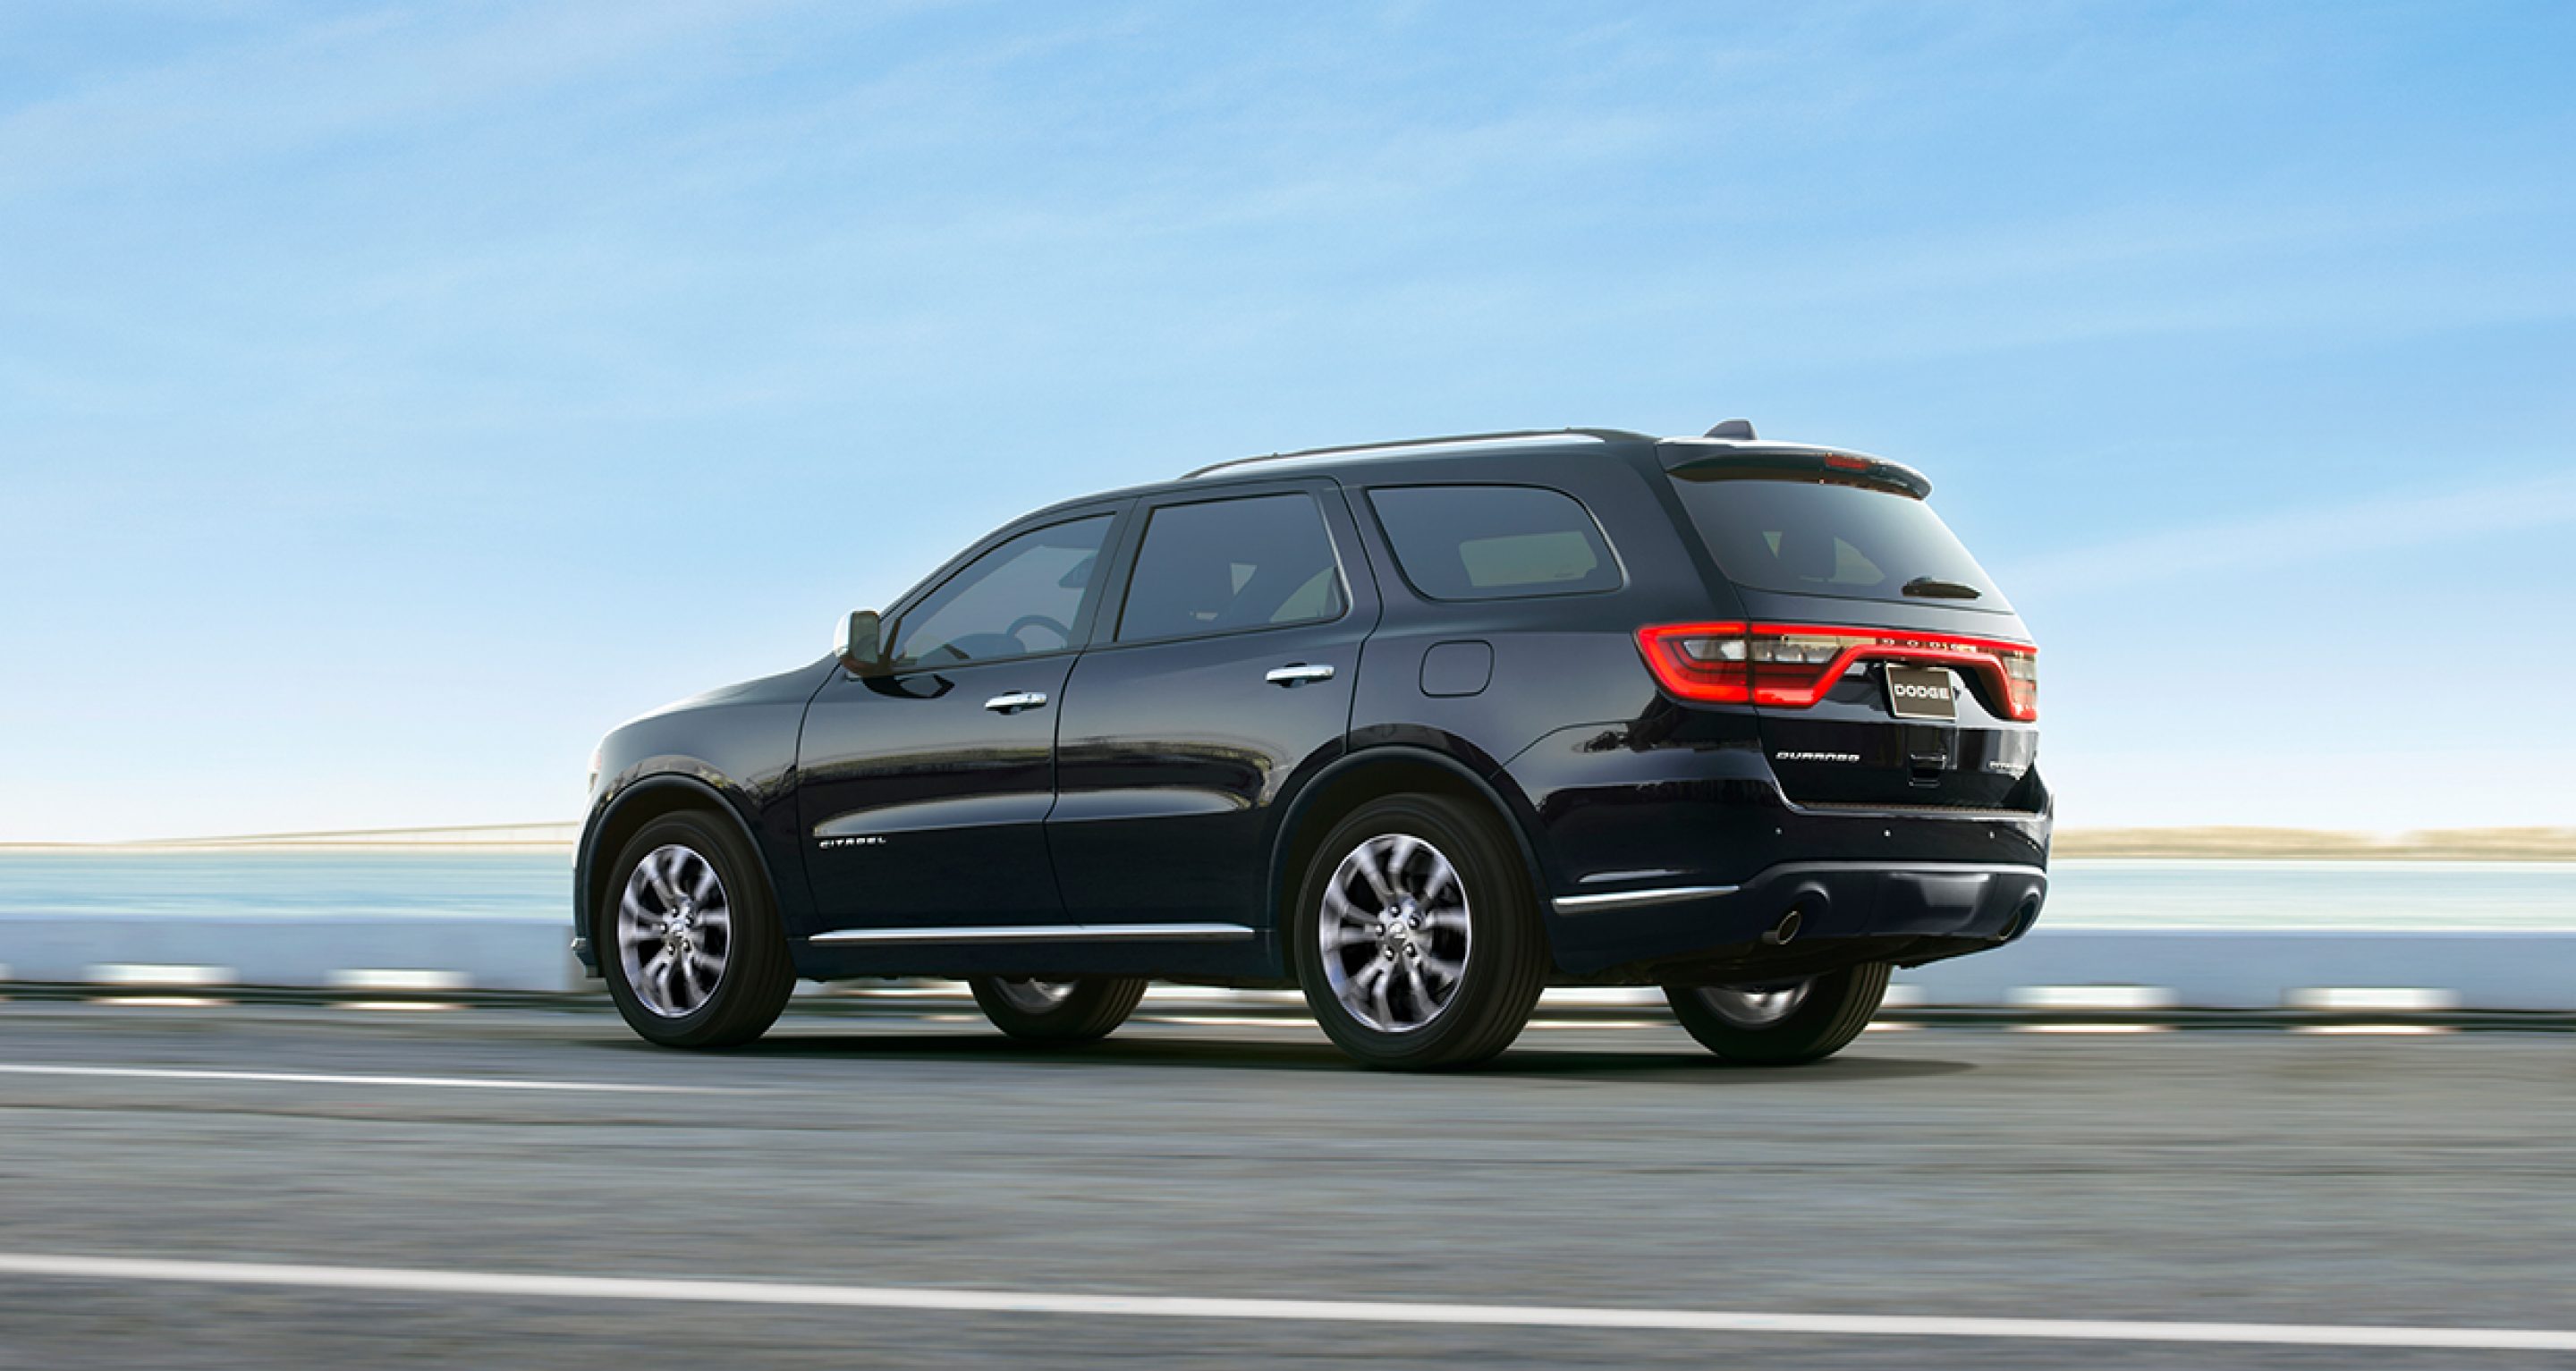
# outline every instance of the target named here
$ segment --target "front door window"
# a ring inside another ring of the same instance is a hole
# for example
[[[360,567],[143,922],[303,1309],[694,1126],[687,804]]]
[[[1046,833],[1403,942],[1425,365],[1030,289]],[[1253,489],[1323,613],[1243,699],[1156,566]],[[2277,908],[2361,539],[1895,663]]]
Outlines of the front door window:
[[[897,669],[932,669],[974,662],[989,662],[1059,651],[1071,646],[1084,603],[1097,571],[1099,553],[1112,519],[1102,515],[1028,531],[991,549],[952,577],[902,617],[895,633],[893,659]]]

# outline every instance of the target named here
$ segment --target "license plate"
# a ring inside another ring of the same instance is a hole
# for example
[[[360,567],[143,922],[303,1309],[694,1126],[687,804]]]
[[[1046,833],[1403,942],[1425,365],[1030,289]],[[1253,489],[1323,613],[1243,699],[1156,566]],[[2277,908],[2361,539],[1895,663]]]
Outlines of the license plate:
[[[1949,720],[1956,718],[1953,677],[1947,670],[1889,664],[1884,669],[1890,711],[1898,717]]]

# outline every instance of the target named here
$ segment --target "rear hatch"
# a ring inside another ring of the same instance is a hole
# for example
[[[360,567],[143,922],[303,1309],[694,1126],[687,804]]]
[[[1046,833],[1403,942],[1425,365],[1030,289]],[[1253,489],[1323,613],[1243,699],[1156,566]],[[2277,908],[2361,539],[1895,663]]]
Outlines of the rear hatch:
[[[1645,646],[1661,677],[1704,677],[1704,699],[1734,698],[1751,704],[1775,772],[1790,798],[1804,805],[2034,811],[2043,803],[2035,776],[2037,697],[2036,647],[1998,588],[1923,499],[1929,483],[1907,468],[1875,458],[1790,445],[1676,444],[1667,447],[1668,474],[1692,527],[1744,607],[1744,622],[1647,629]]]

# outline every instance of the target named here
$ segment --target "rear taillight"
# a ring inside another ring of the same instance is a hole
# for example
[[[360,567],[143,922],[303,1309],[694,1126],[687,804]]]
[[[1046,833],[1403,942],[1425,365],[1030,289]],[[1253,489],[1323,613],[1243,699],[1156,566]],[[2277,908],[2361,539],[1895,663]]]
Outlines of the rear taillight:
[[[1950,666],[1977,680],[1989,703],[2005,716],[2023,722],[2037,719],[2036,648],[2001,640],[1827,626],[1724,622],[1647,627],[1638,630],[1639,647],[1657,680],[1667,692],[1686,700],[1802,708],[1816,704],[1857,661],[1876,659]]]
[[[2038,717],[2038,678],[2035,648],[1995,642],[1990,649],[2002,665],[2007,716],[2017,720],[2032,721]]]
[[[1638,643],[1652,672],[1666,692],[1687,700],[1723,703],[1746,703],[1752,698],[1746,625],[1740,622],[1647,627],[1637,630]]]

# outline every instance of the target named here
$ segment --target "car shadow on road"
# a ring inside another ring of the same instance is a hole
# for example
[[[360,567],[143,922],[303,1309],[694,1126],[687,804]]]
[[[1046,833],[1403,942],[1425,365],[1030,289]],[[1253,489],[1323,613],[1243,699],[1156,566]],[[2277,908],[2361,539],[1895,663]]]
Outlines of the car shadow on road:
[[[876,1031],[780,1033],[723,1054],[734,1059],[784,1061],[987,1062],[1116,1068],[1308,1071],[1374,1076],[1325,1042],[1200,1039],[1141,1034],[1066,1048],[1034,1047],[996,1034],[929,1031],[892,1025]],[[1486,1065],[1456,1075],[1459,1079],[1667,1079],[1704,1084],[1821,1084],[1934,1077],[1976,1070],[1974,1062],[1874,1055],[1862,1050],[1800,1068],[1750,1066],[1725,1061],[1699,1049],[1583,1049],[1524,1043]],[[642,1043],[605,1040],[596,1045],[614,1050],[663,1051]]]

